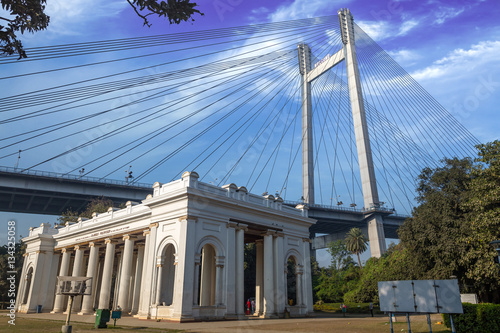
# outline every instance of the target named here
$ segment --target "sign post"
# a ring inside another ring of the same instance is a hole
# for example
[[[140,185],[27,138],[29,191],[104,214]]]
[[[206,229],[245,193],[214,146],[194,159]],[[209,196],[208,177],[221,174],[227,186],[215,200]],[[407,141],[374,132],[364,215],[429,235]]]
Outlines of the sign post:
[[[394,313],[405,313],[407,318],[408,330],[411,333],[410,319],[409,317],[411,313],[417,313],[426,314],[429,327],[429,332],[432,333],[430,317],[430,313],[446,313],[450,315],[450,320],[452,333],[455,333],[455,329],[452,314],[463,313],[463,311],[457,279],[451,280],[422,280],[390,281],[378,282],[380,309],[389,313],[390,317]],[[391,332],[393,332],[392,321],[391,319]]]
[[[65,325],[62,326],[62,333],[72,333],[72,327],[73,326],[69,325],[74,297],[80,295],[90,295],[92,290],[92,278],[90,277],[57,276],[57,290],[56,294],[61,295],[65,295],[69,296],[68,312]]]

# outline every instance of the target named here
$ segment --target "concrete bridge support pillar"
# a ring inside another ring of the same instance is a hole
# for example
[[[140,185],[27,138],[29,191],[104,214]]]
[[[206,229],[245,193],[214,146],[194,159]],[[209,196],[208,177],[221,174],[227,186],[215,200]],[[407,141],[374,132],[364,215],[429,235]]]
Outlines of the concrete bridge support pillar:
[[[353,16],[348,9],[343,9],[338,12],[344,46],[347,77],[353,120],[362,187],[365,209],[377,208],[380,206],[373,162],[362,91],[356,53]],[[379,257],[385,252],[385,237],[382,225],[382,219],[380,215],[369,222],[369,237],[372,256]]]

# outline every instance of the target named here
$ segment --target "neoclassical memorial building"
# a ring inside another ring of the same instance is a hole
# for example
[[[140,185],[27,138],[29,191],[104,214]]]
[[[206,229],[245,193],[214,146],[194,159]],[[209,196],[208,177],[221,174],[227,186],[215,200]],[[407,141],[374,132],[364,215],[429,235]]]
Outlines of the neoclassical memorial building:
[[[154,183],[153,193],[140,203],[128,202],[124,209],[110,208],[106,213],[94,214],[92,218],[57,227],[44,223],[39,227],[30,229],[30,235],[23,240],[27,245],[16,307],[19,312],[35,312],[40,304],[43,312],[64,312],[67,308],[68,296],[56,295],[57,276],[85,276],[93,278],[91,295],[77,296],[72,309],[79,314],[93,314],[96,309],[122,308],[123,312],[140,318],[167,319],[178,321],[245,318],[247,295],[255,297],[255,315],[265,317],[282,317],[287,310],[292,315],[304,316],[313,311],[313,304],[310,265],[309,227],[316,221],[307,217],[307,207],[300,205],[294,208],[284,205],[282,199],[271,195],[259,196],[248,193],[246,188],[231,184],[220,187],[198,181],[197,172],[185,172],[179,180],[164,184]],[[245,290],[244,271],[244,248],[248,243],[255,243],[255,290]],[[290,295],[291,275],[294,295]]]

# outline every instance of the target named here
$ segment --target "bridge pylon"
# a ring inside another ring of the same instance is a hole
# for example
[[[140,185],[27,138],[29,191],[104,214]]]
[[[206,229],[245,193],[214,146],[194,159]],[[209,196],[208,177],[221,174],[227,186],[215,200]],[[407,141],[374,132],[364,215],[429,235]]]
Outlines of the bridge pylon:
[[[303,197],[305,203],[314,204],[314,172],[313,157],[312,124],[311,82],[333,67],[345,60],[350,101],[352,112],[360,172],[365,210],[368,212],[365,219],[367,223],[371,253],[371,257],[380,257],[386,250],[382,215],[376,212],[380,206],[368,130],[356,53],[354,31],[354,22],[353,17],[349,9],[340,9],[338,13],[343,45],[342,49],[330,57],[320,62],[316,67],[312,68],[311,63],[311,51],[308,44],[298,44],[299,67],[301,75],[302,107],[302,158]]]

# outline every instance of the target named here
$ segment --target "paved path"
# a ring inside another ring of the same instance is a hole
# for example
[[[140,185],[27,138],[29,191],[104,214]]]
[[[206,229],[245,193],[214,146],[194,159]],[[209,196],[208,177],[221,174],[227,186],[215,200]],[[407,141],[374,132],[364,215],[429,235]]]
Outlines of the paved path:
[[[126,326],[133,327],[142,327],[184,330],[188,332],[214,332],[218,333],[233,332],[248,332],[256,330],[260,333],[275,332],[281,327],[287,327],[294,326],[302,328],[306,331],[308,325],[312,320],[316,324],[323,323],[325,324],[332,321],[343,321],[355,319],[358,320],[374,320],[370,316],[350,314],[348,318],[344,318],[340,315],[322,314],[315,318],[270,319],[263,319],[251,317],[247,320],[231,321],[220,321],[179,323],[162,320],[158,322],[155,320],[142,320],[135,318],[126,316],[118,320],[117,323],[120,327]],[[19,318],[58,320],[64,321],[67,315],[46,313],[34,314],[19,314],[15,315]],[[82,315],[72,314],[71,318],[71,322],[95,323],[95,316],[91,315]],[[381,321],[385,320],[385,316],[381,317],[377,317]]]

